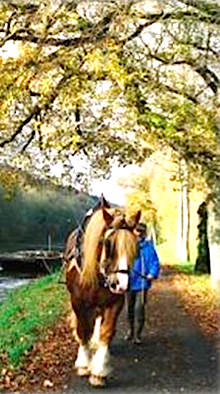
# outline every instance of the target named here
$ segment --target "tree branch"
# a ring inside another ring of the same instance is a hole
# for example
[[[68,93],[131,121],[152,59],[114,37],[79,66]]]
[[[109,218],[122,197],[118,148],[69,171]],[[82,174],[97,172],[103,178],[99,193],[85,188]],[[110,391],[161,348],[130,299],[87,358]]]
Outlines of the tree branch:
[[[88,28],[86,32],[79,37],[70,38],[70,37],[63,38],[48,36],[47,37],[38,35],[31,29],[26,28],[24,29],[20,29],[12,34],[7,35],[2,41],[1,46],[5,44],[5,42],[11,40],[18,41],[29,42],[45,46],[59,46],[75,48],[79,47],[80,45],[92,43],[97,42],[106,37],[109,32],[110,24],[113,18],[116,14],[116,11],[113,11],[103,18],[103,20],[95,24],[94,24],[92,28]],[[216,18],[216,14],[211,14],[211,13],[207,15],[192,11],[184,11],[180,11],[172,12],[164,14],[163,12],[159,14],[153,14],[148,16],[147,22],[138,26],[134,33],[119,42],[123,45],[126,43],[139,36],[144,29],[161,20],[161,21],[169,19],[176,19],[180,20],[184,17],[195,17],[197,20],[205,22],[214,23],[220,25],[220,17]]]
[[[29,115],[20,125],[17,129],[12,135],[9,139],[7,139],[0,143],[0,147],[4,147],[7,144],[11,143],[21,132],[26,125],[29,124],[32,119],[37,117],[40,113],[41,112],[41,108],[40,108],[36,105],[32,111]]]
[[[7,144],[11,143],[22,131],[24,127],[28,124],[29,124],[32,119],[37,119],[37,118],[43,110],[44,111],[46,112],[50,107],[58,95],[59,92],[65,83],[70,79],[73,74],[73,72],[72,71],[68,71],[61,79],[57,85],[49,96],[44,104],[40,107],[36,105],[26,119],[22,121],[18,128],[17,129],[12,135],[9,139],[7,139],[0,143],[0,147],[4,147]]]
[[[145,23],[143,25],[139,25],[135,31],[135,32],[131,34],[131,35],[124,39],[119,42],[123,45],[128,42],[132,40],[141,34],[144,29],[150,26],[158,21],[163,16],[163,12],[159,14],[153,14],[148,18],[151,20],[149,20]]]
[[[79,37],[71,38],[70,37],[64,38],[58,38],[49,36],[42,36],[36,35],[32,29],[24,28],[26,29],[20,29],[2,40],[1,46],[5,44],[6,41],[11,40],[18,41],[29,42],[45,46],[62,46],[67,47],[76,48],[83,44],[90,43],[98,42],[106,36],[109,31],[110,24],[114,15],[115,15],[115,11],[110,13],[99,22],[93,25],[93,27],[88,29],[85,34]]]
[[[168,31],[169,35],[171,36],[173,40],[179,44],[181,44],[187,46],[193,47],[203,52],[210,52],[215,56],[219,58],[220,56],[220,52],[217,51],[213,49],[210,45],[206,46],[206,47],[199,44],[195,42],[188,42],[183,40],[177,39],[176,35],[171,33],[171,31]]]
[[[183,96],[190,101],[191,101],[196,104],[199,104],[199,100],[198,102],[197,98],[187,94],[188,93],[178,91],[178,90],[170,86],[165,84],[161,84],[161,87],[163,87],[167,90],[175,94]]]
[[[192,61],[188,60],[168,60],[163,57],[153,54],[149,51],[149,54],[150,58],[154,59],[167,65],[179,65],[184,64],[188,65],[196,72],[201,76],[207,85],[213,92],[215,94],[217,93],[218,89],[220,86],[220,81],[216,74],[206,66],[201,66]],[[141,41],[147,46],[143,40]]]
[[[211,1],[211,2],[200,0],[179,0],[180,2],[185,4],[185,5],[193,7],[203,12],[205,12],[215,18],[220,18],[220,8],[217,2]]]
[[[33,130],[28,140],[25,144],[22,149],[22,152],[24,152],[34,138],[36,133],[35,130]]]
[[[134,33],[131,34],[131,35],[124,39],[119,42],[123,44],[124,44],[130,41],[138,36],[142,33],[144,29],[159,21],[164,21],[168,19],[176,19],[180,20],[184,17],[194,17],[198,20],[204,22],[214,23],[218,25],[220,25],[220,19],[216,18],[215,19],[213,15],[209,16],[201,15],[199,13],[191,11],[175,11],[177,12],[172,12],[164,14],[164,11],[159,14],[153,14],[148,17],[148,21],[147,22],[143,24],[138,26]]]
[[[180,10],[182,11],[171,12],[166,14],[163,18],[164,20],[169,19],[173,19],[182,20],[182,19],[187,17],[192,18],[201,22],[210,23],[217,25],[220,25],[220,20],[219,16],[213,15],[211,14],[205,15],[205,13],[201,13],[196,11],[184,11]]]

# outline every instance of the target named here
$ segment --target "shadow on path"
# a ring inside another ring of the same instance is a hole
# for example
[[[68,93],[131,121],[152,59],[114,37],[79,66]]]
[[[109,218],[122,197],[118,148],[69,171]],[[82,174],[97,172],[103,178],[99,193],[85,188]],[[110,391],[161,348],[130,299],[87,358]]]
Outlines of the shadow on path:
[[[219,392],[219,362],[217,348],[217,339],[212,341],[204,337],[182,308],[176,296],[172,291],[165,289],[149,296],[146,330],[142,345],[135,345],[124,340],[127,328],[125,309],[121,313],[117,327],[117,334],[111,345],[113,371],[106,389],[97,389],[90,387],[86,379],[72,375],[68,383],[68,388],[64,393],[86,393],[90,392],[121,393],[210,393],[215,394]]]

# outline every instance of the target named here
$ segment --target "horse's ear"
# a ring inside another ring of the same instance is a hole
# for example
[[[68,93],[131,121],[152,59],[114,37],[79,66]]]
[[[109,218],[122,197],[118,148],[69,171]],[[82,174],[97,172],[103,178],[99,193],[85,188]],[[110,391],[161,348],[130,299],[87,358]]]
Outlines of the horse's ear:
[[[107,226],[111,226],[110,225],[112,222],[114,218],[113,216],[108,213],[105,209],[102,209],[103,215],[103,217],[107,225]]]
[[[133,215],[126,219],[126,222],[129,228],[130,226],[131,230],[132,228],[133,230],[139,221],[141,216],[141,212],[140,210]]]
[[[101,194],[101,207],[104,208],[105,207],[106,208],[110,208],[110,205],[105,198],[103,194]]]
[[[141,210],[139,210],[136,215],[136,220],[135,218],[136,223],[136,225],[139,221],[141,217]]]

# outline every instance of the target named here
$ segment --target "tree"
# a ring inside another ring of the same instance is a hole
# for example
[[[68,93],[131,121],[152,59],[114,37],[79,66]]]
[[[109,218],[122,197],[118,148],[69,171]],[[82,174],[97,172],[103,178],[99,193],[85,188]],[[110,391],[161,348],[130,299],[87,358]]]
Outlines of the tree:
[[[1,7],[1,16],[2,48],[9,42],[18,43],[19,57],[1,58],[1,90],[3,99],[1,109],[1,146],[5,155],[9,154],[7,147],[13,144],[14,148],[23,152],[22,164],[28,164],[31,156],[35,169],[43,152],[46,152],[45,167],[62,157],[69,172],[73,155],[79,154],[88,158],[94,169],[101,168],[106,172],[114,158],[118,157],[119,163],[142,162],[149,152],[149,147],[142,140],[156,143],[165,142],[177,151],[181,150],[186,160],[192,160],[201,166],[210,155],[216,157],[213,128],[213,110],[207,111],[202,122],[202,132],[198,126],[203,108],[201,108],[202,98],[207,95],[211,104],[215,104],[219,83],[217,72],[212,71],[220,58],[216,46],[216,37],[219,31],[218,4],[213,2],[164,2],[163,7],[149,8],[152,2],[148,2],[145,9],[137,2],[122,1],[84,2],[80,1],[74,2],[19,2],[3,1]],[[197,130],[186,132],[177,127],[176,119],[179,109],[190,107],[191,115],[197,125]],[[208,148],[210,139],[214,146]],[[97,110],[97,100],[101,103]]]
[[[147,225],[148,232],[148,236],[156,243],[160,241],[160,230],[159,219],[157,214],[157,210],[151,196],[149,179],[145,172],[141,171],[134,175],[127,178],[120,179],[119,184],[124,188],[128,190],[126,197],[126,210],[130,213],[136,213],[137,209],[141,210],[141,221]]]
[[[103,174],[107,173],[113,160],[118,160],[118,164],[141,163],[154,150],[169,146],[174,153],[185,160],[191,171],[206,179],[208,187],[212,190],[219,181],[219,134],[219,87],[220,83],[219,52],[220,7],[217,1],[199,0],[187,0],[156,2],[145,2],[122,0],[96,2],[86,1],[50,1],[40,2],[35,0],[31,2],[4,0],[1,5],[1,45],[4,50],[9,42],[18,45],[19,57],[1,57],[0,62],[1,71],[0,84],[1,104],[0,109],[1,127],[1,162],[22,166],[32,172],[37,171],[50,173],[51,165],[59,160],[63,161],[67,176],[66,181],[73,182],[79,171],[73,157],[78,156],[88,161],[93,172],[101,170]]]
[[[48,237],[50,233],[51,238],[52,248],[62,250],[64,246],[64,241],[69,233],[77,226],[82,223],[86,212],[97,203],[97,199],[84,193],[77,193],[72,190],[46,185],[40,185],[24,189],[15,184],[15,188],[12,194],[12,187],[8,190],[8,183],[6,189],[0,184],[0,252],[12,251],[22,249],[45,249],[48,245]]]
[[[205,273],[210,273],[210,258],[209,247],[208,238],[207,227],[208,215],[207,208],[207,204],[204,200],[200,205],[197,212],[200,220],[198,226],[198,237],[199,241],[198,246],[198,256],[196,261],[195,270],[195,271]]]
[[[179,163],[179,172],[178,176],[179,186],[179,218],[178,222],[177,245],[177,257],[181,259],[181,261],[190,261],[190,249],[189,245],[190,229],[190,209],[189,186],[189,175],[187,165],[183,158]]]

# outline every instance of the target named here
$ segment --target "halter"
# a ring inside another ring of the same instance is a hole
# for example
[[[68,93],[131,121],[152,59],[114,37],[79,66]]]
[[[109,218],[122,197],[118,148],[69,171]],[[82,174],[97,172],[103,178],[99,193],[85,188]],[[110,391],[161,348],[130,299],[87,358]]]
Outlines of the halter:
[[[110,276],[110,275],[119,273],[129,275],[129,269],[118,269],[112,270],[107,273],[106,272],[105,268],[102,266],[100,266],[100,273],[98,274],[99,280],[99,284],[104,287],[109,289],[110,291],[116,287],[116,284],[112,283]],[[109,237],[111,235],[118,230],[125,229],[130,231],[131,233],[131,230],[127,225],[125,221],[123,221],[121,225],[118,227],[110,226],[105,229],[105,231],[104,236],[108,230],[109,231],[110,231]],[[101,247],[104,247],[104,243],[106,239],[103,236],[103,242],[102,240],[103,246]],[[102,264],[106,262],[104,261],[103,261]]]
[[[100,266],[99,272],[97,276],[98,276],[98,282],[100,286],[107,288],[111,291],[116,287],[116,284],[112,282],[111,274],[122,274],[129,275],[129,269],[113,269],[107,272],[106,271],[105,265],[106,260],[104,260]],[[69,264],[66,270],[71,270],[74,266],[80,275],[82,273],[81,256],[81,250],[76,249],[72,250],[66,258],[64,256],[64,261]],[[104,247],[104,243],[106,239],[119,230],[129,230],[132,234],[132,228],[128,226],[125,220],[125,215],[123,217],[120,224],[114,226],[110,225],[106,227],[103,233],[102,239],[99,240],[102,244],[102,251]],[[84,231],[80,230],[80,240],[81,242],[81,237]],[[107,238],[104,237],[108,231]],[[76,234],[77,238],[79,236]]]

